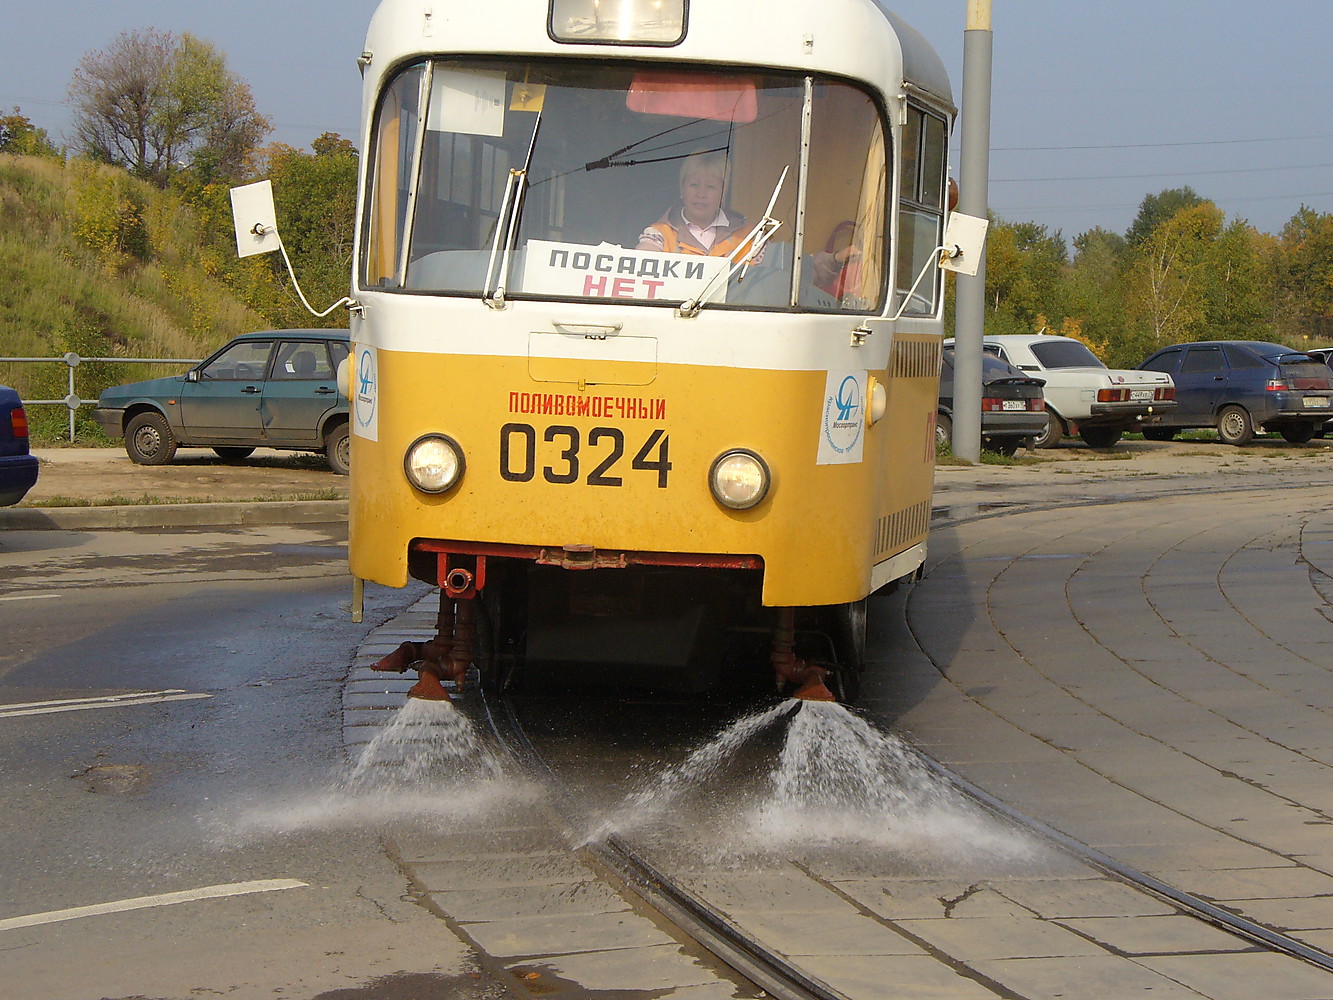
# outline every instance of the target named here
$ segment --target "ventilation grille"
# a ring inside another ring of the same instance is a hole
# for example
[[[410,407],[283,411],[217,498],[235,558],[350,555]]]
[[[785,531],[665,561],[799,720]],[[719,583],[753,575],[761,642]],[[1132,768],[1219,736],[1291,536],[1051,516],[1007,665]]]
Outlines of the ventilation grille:
[[[890,370],[891,378],[934,378],[939,374],[940,368],[941,345],[939,340],[904,340],[898,339],[893,342]]]
[[[931,510],[929,501],[923,501],[918,504],[881,518],[877,521],[876,556],[898,550],[927,534]]]

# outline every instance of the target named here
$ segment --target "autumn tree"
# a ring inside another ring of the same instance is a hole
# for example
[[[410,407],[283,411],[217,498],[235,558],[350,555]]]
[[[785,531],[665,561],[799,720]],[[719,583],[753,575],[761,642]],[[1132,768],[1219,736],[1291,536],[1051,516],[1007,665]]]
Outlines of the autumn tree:
[[[10,115],[0,115],[0,153],[22,155],[56,157],[61,155],[59,149],[50,141],[47,131],[36,126],[23,114],[18,106],[14,106]]]
[[[69,92],[73,108],[74,149],[97,161],[123,166],[135,175],[163,186],[181,167],[193,165],[228,179],[242,175],[247,159],[270,129],[270,121],[256,111],[249,85],[227,69],[225,58],[213,45],[187,34],[180,37],[148,29],[122,33],[109,47],[84,54],[75,71]]]

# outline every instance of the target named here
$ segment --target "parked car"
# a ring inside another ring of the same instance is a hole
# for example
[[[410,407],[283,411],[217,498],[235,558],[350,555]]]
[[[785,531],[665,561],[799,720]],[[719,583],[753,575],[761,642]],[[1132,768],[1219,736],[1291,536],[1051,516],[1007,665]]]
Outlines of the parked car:
[[[123,438],[131,461],[149,466],[171,462],[179,445],[211,447],[224,460],[242,460],[258,447],[321,452],[335,472],[346,475],[349,469],[348,403],[337,390],[337,367],[350,353],[348,330],[282,330],[242,334],[185,374],[108,388],[101,394],[95,415],[105,434]]]
[[[984,348],[1024,372],[1043,378],[1047,420],[1046,431],[1034,441],[1038,448],[1052,448],[1068,435],[1077,434],[1087,445],[1096,448],[1114,447],[1124,432],[1133,430],[1175,407],[1174,389],[1170,376],[1155,372],[1109,369],[1085,344],[1072,338],[1049,335],[998,335],[984,338]]]
[[[1022,446],[1031,447],[1033,440],[1044,432],[1046,425],[1045,405],[1042,390],[1043,380],[1027,375],[992,354],[984,354],[983,359],[982,378],[981,433],[984,448],[1011,456]],[[946,346],[943,356],[936,427],[937,444],[951,445],[954,402],[954,351]]]
[[[1254,341],[1211,341],[1177,344],[1159,350],[1143,361],[1142,369],[1170,374],[1177,387],[1177,409],[1143,432],[1150,440],[1169,440],[1182,428],[1215,427],[1223,442],[1242,446],[1254,438],[1256,427],[1279,432],[1288,442],[1299,443],[1311,440],[1333,413],[1333,386],[1330,369],[1310,355],[1278,344]]]
[[[30,454],[27,418],[19,394],[11,387],[0,385],[0,506],[18,504],[36,482],[39,471],[37,458]]]

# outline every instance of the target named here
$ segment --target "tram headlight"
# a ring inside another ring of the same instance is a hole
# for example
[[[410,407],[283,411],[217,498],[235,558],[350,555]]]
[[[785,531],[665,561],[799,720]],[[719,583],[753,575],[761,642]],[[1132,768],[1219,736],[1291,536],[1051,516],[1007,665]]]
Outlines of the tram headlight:
[[[758,504],[766,497],[770,484],[770,473],[767,465],[758,454],[744,449],[734,449],[720,455],[713,463],[709,475],[710,488],[716,501],[728,509],[741,510],[748,509]]]
[[[447,492],[460,480],[465,468],[464,456],[460,447],[453,439],[441,434],[427,434],[419,438],[407,449],[404,464],[407,477],[414,487],[425,493],[436,494]]]

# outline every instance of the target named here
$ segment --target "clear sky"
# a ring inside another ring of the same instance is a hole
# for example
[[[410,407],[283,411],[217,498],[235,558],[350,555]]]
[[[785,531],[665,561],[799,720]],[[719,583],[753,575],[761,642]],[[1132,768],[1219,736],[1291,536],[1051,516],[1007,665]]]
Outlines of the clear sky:
[[[1326,0],[993,0],[995,63],[990,202],[994,213],[1009,221],[1036,221],[1071,238],[1095,225],[1123,233],[1145,194],[1186,185],[1265,232],[1277,232],[1303,202],[1320,212],[1333,212],[1333,74],[1328,53],[1333,31],[1333,4]],[[34,122],[62,140],[69,124],[65,90],[82,53],[105,46],[124,30],[148,27],[195,34],[225,50],[231,68],[251,84],[260,110],[276,122],[272,138],[303,147],[324,130],[356,137],[360,82],[355,64],[375,0],[31,0],[7,5],[0,73],[0,109],[18,105]],[[965,0],[889,0],[936,46],[950,71],[960,100]]]

